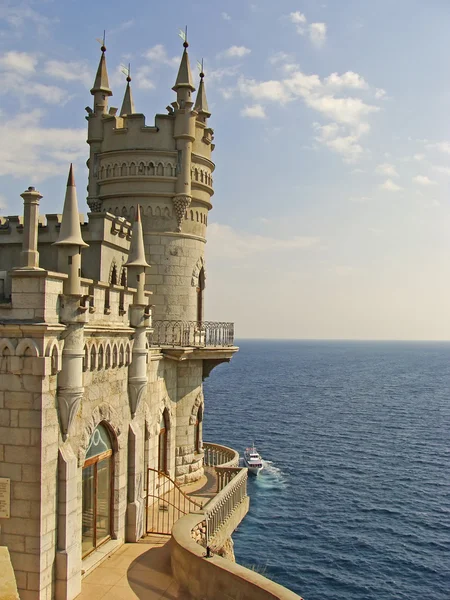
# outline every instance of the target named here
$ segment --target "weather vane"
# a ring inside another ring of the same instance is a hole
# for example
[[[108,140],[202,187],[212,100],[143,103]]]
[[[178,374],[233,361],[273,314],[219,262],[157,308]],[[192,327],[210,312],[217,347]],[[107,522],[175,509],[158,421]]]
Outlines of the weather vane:
[[[131,66],[129,62],[128,67],[124,65],[121,65],[121,71],[126,77],[127,82],[130,82],[131,80]]]
[[[106,30],[104,30],[103,34],[103,38],[96,38],[96,40],[101,46],[101,48],[102,52],[106,51],[105,40],[106,42]]]
[[[183,40],[183,45],[186,49],[188,47],[187,36],[187,26],[186,26],[184,31],[181,29],[179,29],[179,34],[178,32],[179,37]]]
[[[204,78],[204,62],[202,58],[201,62],[199,61],[197,61],[197,67],[199,71],[200,77]]]

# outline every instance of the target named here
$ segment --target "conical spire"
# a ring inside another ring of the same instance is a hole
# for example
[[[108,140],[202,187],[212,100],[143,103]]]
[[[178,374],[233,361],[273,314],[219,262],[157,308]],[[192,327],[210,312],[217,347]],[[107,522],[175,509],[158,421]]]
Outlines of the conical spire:
[[[86,247],[88,246],[81,237],[81,229],[78,208],[77,197],[72,165],[71,163],[68,177],[67,186],[59,238],[59,240],[53,244],[59,246],[66,245]]]
[[[135,113],[135,108],[130,84],[131,80],[130,73],[130,66],[128,69],[128,74],[126,80],[127,84],[122,105],[120,113],[120,116],[130,115]]]
[[[204,82],[203,61],[202,62],[202,69],[200,73],[200,82],[197,94],[195,103],[194,110],[200,114],[206,117],[210,117],[212,115],[209,111],[206,95],[205,85]]]
[[[106,95],[111,96],[113,95],[111,90],[109,87],[109,82],[107,70],[105,54],[106,49],[103,38],[103,44],[101,47],[101,52],[102,52],[96,76],[93,87],[91,90],[91,94],[93,95],[97,92],[101,92]]]
[[[133,224],[131,241],[128,259],[124,266],[129,267],[150,267],[147,262],[145,256],[143,233],[140,211],[140,207],[138,204],[136,212],[136,218]]]
[[[192,90],[190,91],[195,91],[190,67],[189,58],[187,51],[189,45],[186,39],[183,44],[184,49],[176,81],[174,86],[172,89],[176,91],[181,88],[188,88]]]

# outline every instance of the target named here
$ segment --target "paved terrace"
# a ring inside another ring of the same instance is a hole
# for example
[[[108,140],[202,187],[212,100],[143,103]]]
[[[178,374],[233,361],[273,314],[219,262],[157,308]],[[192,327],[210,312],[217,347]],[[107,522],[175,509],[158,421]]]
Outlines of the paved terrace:
[[[137,543],[126,543],[107,558],[101,564],[85,577],[82,583],[82,592],[75,600],[100,600],[104,598],[111,600],[191,600],[191,596],[182,590],[172,576],[170,558],[170,536],[150,534]],[[214,467],[205,467],[205,476],[194,484],[183,486],[183,491],[194,498],[205,502],[215,496],[217,488],[217,480]]]

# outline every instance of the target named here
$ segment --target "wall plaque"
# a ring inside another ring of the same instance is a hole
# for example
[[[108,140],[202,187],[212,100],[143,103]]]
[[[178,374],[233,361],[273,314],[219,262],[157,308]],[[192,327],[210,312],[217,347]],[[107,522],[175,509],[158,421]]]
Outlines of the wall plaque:
[[[10,518],[10,478],[0,478],[0,518]]]

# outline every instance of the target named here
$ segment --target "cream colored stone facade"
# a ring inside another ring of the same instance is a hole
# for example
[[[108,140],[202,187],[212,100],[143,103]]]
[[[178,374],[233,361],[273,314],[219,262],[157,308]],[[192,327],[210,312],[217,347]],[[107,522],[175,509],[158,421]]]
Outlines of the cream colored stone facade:
[[[203,79],[195,107],[188,55],[185,47],[175,89],[177,96],[166,115],[156,115],[155,126],[147,126],[143,115],[123,111],[135,111],[129,85],[120,116],[108,107],[109,90],[104,49],[93,88],[94,106],[88,113],[89,173],[88,203],[91,210],[86,223],[79,215],[72,170],[69,176],[63,215],[38,216],[40,194],[33,187],[24,192],[24,216],[0,218],[0,476],[11,479],[11,517],[0,521],[0,546],[8,546],[21,600],[72,600],[80,591],[83,568],[82,539],[86,509],[83,502],[85,456],[97,426],[105,426],[112,444],[109,538],[136,542],[145,532],[146,467],[160,469],[161,419],[166,418],[166,472],[179,483],[193,482],[202,476],[201,423],[203,412],[202,380],[216,364],[230,359],[236,349],[230,341],[207,344],[202,322],[205,269],[204,252],[208,212],[211,208],[213,131],[207,125],[208,112]],[[155,337],[154,330],[157,322],[172,322],[179,334],[177,341]],[[182,323],[191,322],[187,329],[180,329]]]

